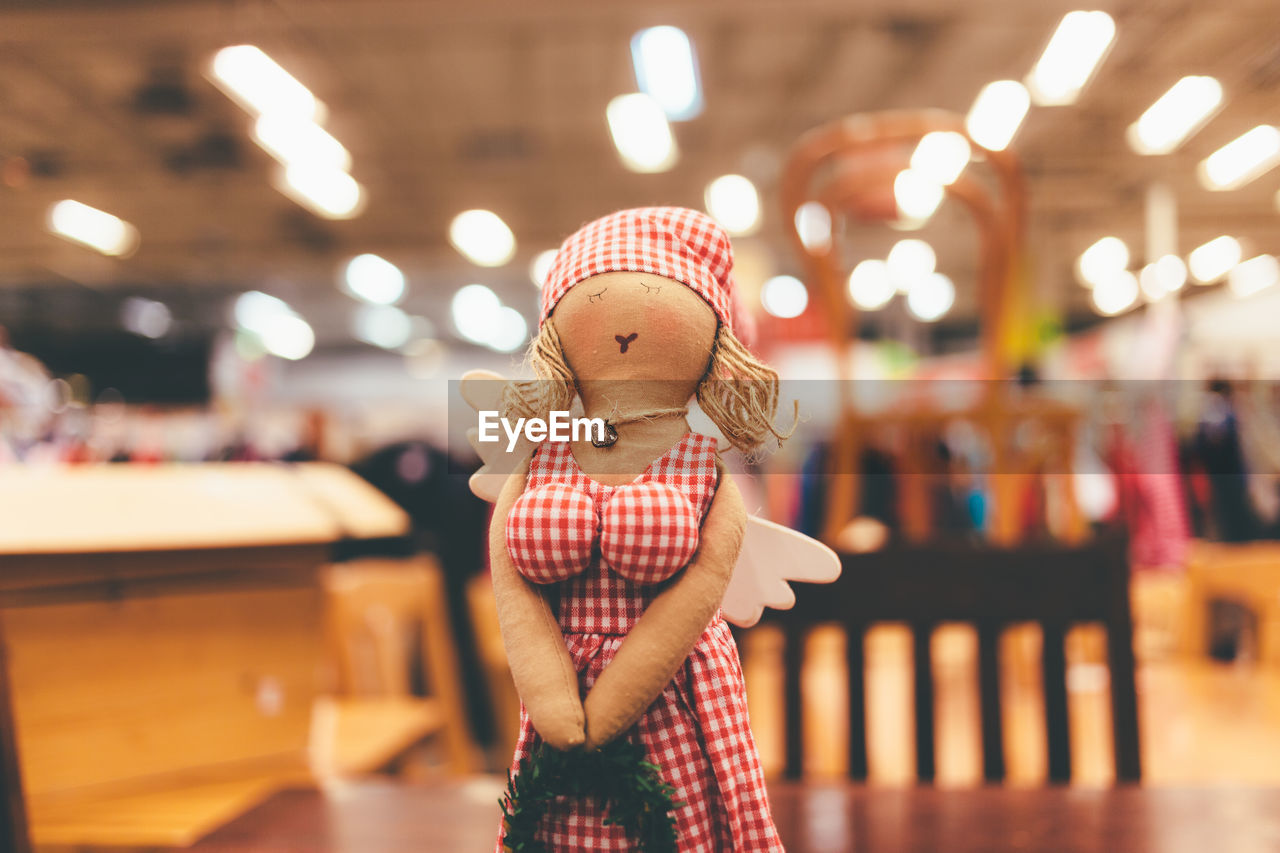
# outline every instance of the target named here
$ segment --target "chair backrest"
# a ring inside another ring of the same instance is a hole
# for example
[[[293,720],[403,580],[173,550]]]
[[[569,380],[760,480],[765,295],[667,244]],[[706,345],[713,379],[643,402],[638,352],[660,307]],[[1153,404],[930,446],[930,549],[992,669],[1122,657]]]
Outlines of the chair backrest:
[[[453,649],[439,567],[433,558],[425,555],[410,560],[364,559],[327,567],[324,583],[328,594],[329,629],[338,666],[339,691],[346,695],[411,696],[420,677],[432,695],[440,689],[440,680],[457,680]]]
[[[802,771],[803,728],[800,678],[805,635],[816,624],[838,622],[846,628],[849,675],[849,774],[857,780],[867,777],[866,715],[863,677],[865,629],[875,622],[907,622],[913,634],[916,776],[921,783],[934,780],[934,701],[930,641],[933,629],[943,622],[970,622],[977,630],[984,779],[995,782],[1005,777],[1001,713],[998,644],[1001,630],[1014,623],[1038,622],[1043,632],[1043,672],[1049,781],[1070,781],[1071,761],[1067,708],[1065,638],[1068,627],[1080,623],[1102,623],[1107,631],[1116,780],[1138,781],[1140,767],[1127,548],[1123,537],[1107,535],[1081,545],[1027,545],[1009,549],[968,545],[905,545],[865,554],[843,554],[843,575],[831,586],[798,585],[795,608],[775,616],[785,632],[785,776],[798,779]]]

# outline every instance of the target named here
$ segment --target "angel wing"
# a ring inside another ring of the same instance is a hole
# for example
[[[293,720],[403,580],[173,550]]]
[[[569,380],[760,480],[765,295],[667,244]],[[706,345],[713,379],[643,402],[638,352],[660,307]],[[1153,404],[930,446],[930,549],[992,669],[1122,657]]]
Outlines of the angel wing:
[[[742,547],[722,603],[724,618],[740,627],[750,627],[758,622],[765,607],[786,610],[795,604],[795,595],[788,582],[831,583],[839,577],[842,565],[835,552],[822,543],[797,531],[754,515],[749,515]]]
[[[468,440],[483,464],[469,479],[470,488],[475,495],[491,503],[496,501],[511,470],[504,470],[499,461],[517,462],[530,455],[534,444],[522,435],[513,451],[507,455],[502,442],[479,442],[479,427],[472,427],[465,432]],[[501,395],[505,378],[496,372],[485,370],[472,370],[463,375],[459,384],[459,389],[464,401],[478,412],[488,410],[493,411],[500,410]]]
[[[765,608],[788,609],[795,604],[795,595],[788,582],[831,583],[839,577],[841,566],[838,555],[821,542],[784,526],[749,514],[742,548],[722,603],[725,619],[741,627],[750,627],[758,622]],[[524,438],[511,454],[507,454],[500,443],[478,442],[478,428],[471,428],[466,435],[484,464],[471,476],[469,483],[474,494],[487,501],[495,502],[510,473],[497,464],[499,457],[521,460],[532,452],[533,443]],[[491,371],[475,370],[463,375],[459,389],[465,401],[478,411],[498,409],[504,377]]]

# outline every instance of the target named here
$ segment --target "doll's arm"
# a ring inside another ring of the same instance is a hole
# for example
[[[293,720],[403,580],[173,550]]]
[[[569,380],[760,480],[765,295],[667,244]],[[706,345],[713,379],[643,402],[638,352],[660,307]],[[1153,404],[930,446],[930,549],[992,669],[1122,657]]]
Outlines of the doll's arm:
[[[718,487],[701,530],[699,550],[679,578],[653,601],[627,635],[613,660],[607,665],[585,699],[587,749],[603,745],[631,726],[670,682],[717,611],[734,568],[745,531],[746,514],[742,499],[732,480],[721,469]]]
[[[509,477],[497,500],[489,533],[490,564],[498,617],[513,680],[533,726],[545,742],[558,749],[564,750],[583,744],[585,737],[585,722],[576,673],[557,623],[540,591],[518,573],[507,550],[505,531],[507,518],[512,505],[523,490],[527,475],[527,463]]]

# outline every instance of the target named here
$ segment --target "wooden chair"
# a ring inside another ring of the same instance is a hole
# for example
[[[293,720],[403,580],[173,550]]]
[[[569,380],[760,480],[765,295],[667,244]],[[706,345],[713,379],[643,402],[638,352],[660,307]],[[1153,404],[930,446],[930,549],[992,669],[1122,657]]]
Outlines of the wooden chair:
[[[864,632],[873,622],[906,621],[913,633],[916,774],[919,782],[931,782],[935,776],[934,709],[930,643],[933,629],[943,622],[969,622],[977,628],[983,771],[989,783],[1005,777],[998,646],[1001,630],[1014,623],[1038,622],[1043,632],[1043,671],[1049,781],[1069,782],[1071,763],[1067,709],[1065,637],[1070,625],[1097,621],[1106,626],[1116,779],[1123,782],[1137,782],[1141,777],[1126,544],[1122,538],[1110,536],[1079,546],[1032,545],[1004,548],[957,545],[898,546],[871,553],[842,555],[843,575],[832,586],[797,585],[795,608],[775,615],[784,632],[785,777],[800,778],[803,765],[801,673],[805,635],[820,623],[840,623],[846,628],[849,677],[849,775],[856,780],[868,777],[864,684]]]
[[[1208,653],[1210,644],[1209,613],[1211,602],[1218,600],[1238,602],[1257,616],[1256,658],[1265,665],[1280,665],[1280,546],[1273,542],[1223,543],[1196,541],[1193,545],[1187,569],[1187,592],[1184,621],[1183,649],[1192,656],[1202,657]]]
[[[433,557],[423,555],[409,560],[365,559],[328,567],[325,577],[328,628],[337,669],[339,694],[318,707],[313,752],[318,773],[344,775],[369,772],[388,767],[425,737],[442,736],[452,774],[466,774],[471,768],[471,745],[454,642],[450,627],[441,570]],[[415,686],[422,687],[426,695],[415,695]],[[414,684],[420,673],[422,685]]]

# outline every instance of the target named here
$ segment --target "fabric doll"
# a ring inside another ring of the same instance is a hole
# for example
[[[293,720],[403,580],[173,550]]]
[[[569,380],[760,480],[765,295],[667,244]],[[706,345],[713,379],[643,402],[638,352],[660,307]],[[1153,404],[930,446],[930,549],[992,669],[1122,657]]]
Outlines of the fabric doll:
[[[679,851],[781,850],[747,716],[747,701],[735,643],[721,612],[748,525],[741,497],[718,460],[716,439],[690,431],[685,415],[693,397],[736,449],[751,454],[779,435],[773,424],[778,399],[777,374],[752,356],[734,335],[732,252],[727,234],[704,213],[678,208],[647,208],[617,212],[585,226],[562,244],[542,291],[540,326],[528,357],[537,380],[508,385],[502,399],[506,412],[542,417],[580,401],[585,416],[605,418],[608,431],[592,440],[542,442],[501,488],[489,532],[493,585],[512,674],[522,701],[521,728],[512,770],[515,791],[523,768],[540,749],[592,755],[623,742],[641,748],[676,805],[671,814]],[[549,798],[531,849],[561,851],[633,850],[642,845],[589,793]],[[788,606],[785,582],[781,594],[760,593],[768,604]],[[835,577],[824,562],[820,580]]]

